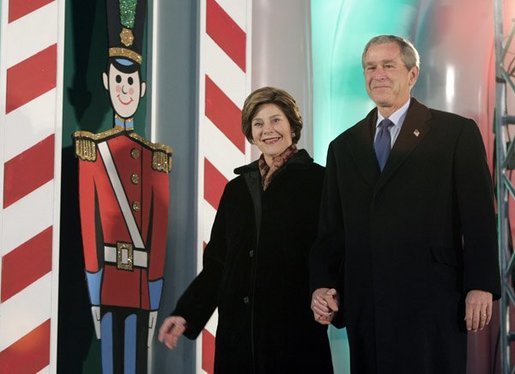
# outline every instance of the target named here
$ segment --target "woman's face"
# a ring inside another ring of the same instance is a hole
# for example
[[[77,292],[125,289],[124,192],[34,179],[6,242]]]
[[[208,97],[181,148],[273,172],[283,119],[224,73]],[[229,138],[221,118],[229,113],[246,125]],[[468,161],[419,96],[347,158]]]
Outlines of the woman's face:
[[[268,165],[271,165],[272,158],[280,154],[288,148],[293,143],[292,136],[292,129],[287,117],[281,109],[277,105],[269,103],[261,105],[251,122],[253,144],[255,144],[263,154]]]

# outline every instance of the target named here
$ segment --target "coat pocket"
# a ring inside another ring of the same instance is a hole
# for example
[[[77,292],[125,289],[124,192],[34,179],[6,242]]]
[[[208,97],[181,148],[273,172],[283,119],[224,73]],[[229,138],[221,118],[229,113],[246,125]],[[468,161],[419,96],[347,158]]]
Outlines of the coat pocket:
[[[453,248],[445,247],[431,247],[430,249],[432,261],[432,266],[430,266],[430,270],[428,284],[430,284],[432,289],[435,293],[436,297],[443,297],[445,294],[454,296],[461,288],[460,284],[461,272],[456,252]]]
[[[430,250],[432,258],[436,263],[443,264],[455,267],[459,264],[458,263],[455,250],[453,248],[443,247],[431,247]]]

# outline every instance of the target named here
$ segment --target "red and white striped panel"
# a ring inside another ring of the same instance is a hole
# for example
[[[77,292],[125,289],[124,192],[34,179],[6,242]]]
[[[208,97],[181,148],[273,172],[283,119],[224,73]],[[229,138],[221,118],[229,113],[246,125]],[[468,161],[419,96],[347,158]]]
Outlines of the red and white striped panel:
[[[198,196],[198,271],[202,266],[202,251],[210,236],[210,232],[222,192],[227,181],[235,177],[233,169],[250,161],[250,146],[241,132],[241,111],[245,98],[250,92],[251,81],[250,72],[251,20],[252,0],[201,0],[199,84],[199,150],[198,167],[199,173]],[[197,341],[197,373],[213,373],[214,338],[217,317],[216,312]]]
[[[62,85],[62,52],[64,29],[64,1],[50,0],[3,0],[1,12],[0,47],[0,158],[2,166],[0,172],[0,373],[56,373],[58,269],[59,211],[60,192]]]

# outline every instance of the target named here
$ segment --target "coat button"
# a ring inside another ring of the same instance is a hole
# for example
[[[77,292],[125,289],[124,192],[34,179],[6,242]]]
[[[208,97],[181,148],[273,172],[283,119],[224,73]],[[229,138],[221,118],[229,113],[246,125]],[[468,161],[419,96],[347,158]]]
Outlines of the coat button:
[[[247,296],[243,298],[243,302],[246,304],[248,304],[250,300],[249,297],[248,298]]]
[[[133,159],[137,159],[140,155],[140,153],[139,149],[135,148],[133,148],[132,150],[131,148],[130,154]]]
[[[135,173],[134,172],[131,176],[131,182],[134,184],[138,184],[139,182],[139,175]]]
[[[139,211],[140,209],[140,202],[138,201],[134,201],[132,204],[132,210],[135,211]]]
[[[254,257],[254,250],[250,250],[249,253],[249,257],[252,258]]]

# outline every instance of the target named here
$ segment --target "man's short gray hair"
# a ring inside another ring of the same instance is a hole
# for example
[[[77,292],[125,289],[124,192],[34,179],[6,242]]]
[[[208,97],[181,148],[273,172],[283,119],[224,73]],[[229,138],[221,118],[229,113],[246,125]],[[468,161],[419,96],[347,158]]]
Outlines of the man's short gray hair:
[[[409,71],[414,67],[420,68],[420,60],[419,53],[411,42],[404,38],[398,36],[392,35],[380,35],[372,38],[366,45],[362,54],[362,67],[365,68],[365,56],[369,48],[374,45],[378,45],[390,43],[396,43],[400,47],[401,53],[401,59]]]

